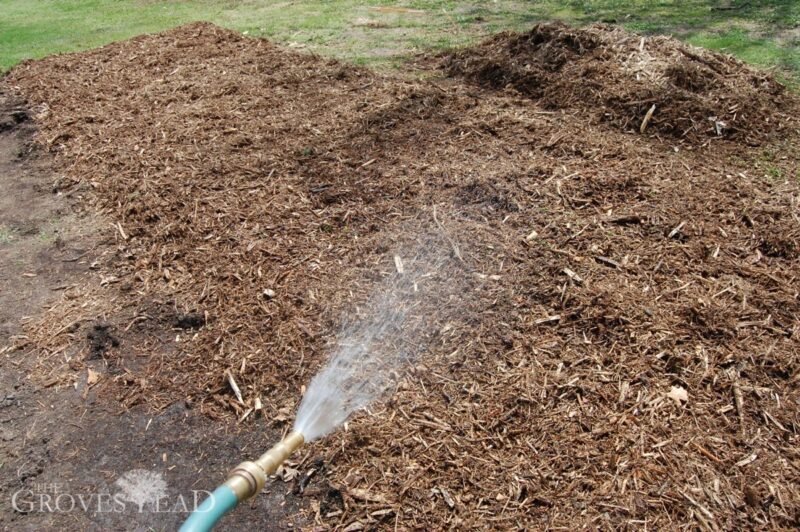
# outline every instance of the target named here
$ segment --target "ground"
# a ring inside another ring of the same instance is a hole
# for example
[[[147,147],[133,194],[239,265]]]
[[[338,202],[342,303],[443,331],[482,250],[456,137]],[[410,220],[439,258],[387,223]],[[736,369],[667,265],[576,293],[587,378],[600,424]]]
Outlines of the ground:
[[[7,503],[17,490],[115,493],[117,480],[137,469],[163,476],[172,497],[216,485],[228,467],[257,453],[286,431],[305,387],[352,320],[364,319],[401,256],[414,281],[407,319],[386,344],[419,354],[408,371],[397,371],[395,393],[325,439],[306,447],[249,511],[245,507],[225,521],[233,528],[370,528],[696,528],[797,527],[800,509],[797,477],[798,407],[798,182],[796,98],[768,75],[723,56],[601,25],[581,30],[547,23],[461,50],[417,57],[411,75],[379,74],[202,23],[93,50],[21,64],[4,77],[3,164],[13,183],[31,183],[9,202],[20,210],[4,221],[3,294],[29,286],[30,319],[16,320],[19,295],[3,295],[9,345],[4,347],[3,523],[8,528],[173,528],[180,514],[14,511]]]
[[[204,489],[218,482],[233,464],[219,458],[218,452],[240,457],[247,449],[264,447],[265,435],[279,436],[272,430],[242,434],[190,412],[181,402],[158,414],[145,408],[129,411],[96,399],[94,393],[84,387],[55,390],[47,383],[38,385],[28,378],[37,361],[29,357],[10,358],[6,355],[0,361],[0,387],[3,397],[0,406],[0,493],[2,500],[0,527],[5,530],[79,529],[84,530],[175,530],[186,514],[177,507],[180,495],[191,501],[194,489]],[[31,143],[34,130],[25,104],[4,93],[0,93],[0,177],[5,194],[0,200],[0,226],[4,229],[0,260],[0,340],[5,345],[23,332],[20,325],[48,307],[63,292],[83,280],[109,247],[107,225],[103,219],[80,211],[81,192],[65,195],[56,192],[60,176],[52,164],[52,156]],[[97,498],[120,491],[113,483],[127,471],[141,468],[161,474],[169,487],[165,507],[172,512],[109,512]],[[270,495],[251,508],[244,507],[229,521],[231,527],[258,527],[263,530],[285,529],[297,498],[277,484],[270,487]],[[94,497],[88,505],[100,512],[50,511],[59,493],[70,495],[59,502],[61,509],[70,508],[77,496]],[[12,498],[16,492],[19,511],[12,511]],[[193,464],[200,460],[206,464],[200,472]],[[207,449],[214,449],[215,457],[207,459]]]
[[[7,69],[23,59],[41,57],[57,52],[81,50],[144,33],[161,30],[194,20],[206,20],[256,36],[265,36],[282,43],[373,67],[396,67],[411,55],[428,50],[468,44],[499,31],[525,29],[536,21],[559,19],[574,23],[613,22],[640,33],[673,35],[694,44],[726,52],[759,66],[777,68],[780,75],[796,85],[800,68],[800,38],[798,34],[800,7],[792,0],[718,2],[705,0],[620,2],[615,0],[562,2],[551,0],[532,2],[509,0],[485,2],[443,0],[398,2],[375,1],[302,1],[284,2],[193,0],[172,1],[126,0],[119,2],[82,0],[36,3],[14,0],[2,0],[6,27],[0,36],[0,69]]]

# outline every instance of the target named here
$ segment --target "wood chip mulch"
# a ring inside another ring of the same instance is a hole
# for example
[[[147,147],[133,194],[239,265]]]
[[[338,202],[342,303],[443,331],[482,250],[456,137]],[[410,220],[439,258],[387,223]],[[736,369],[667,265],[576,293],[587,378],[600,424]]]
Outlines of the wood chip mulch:
[[[389,400],[359,414],[344,429],[301,452],[296,466],[303,474],[316,467],[305,512],[310,527],[428,529],[480,527],[493,529],[600,528],[690,529],[795,528],[800,522],[800,300],[800,184],[798,180],[798,100],[768,76],[730,59],[661,38],[642,38],[603,25],[580,30],[549,24],[430,60],[428,81],[391,76],[292,51],[207,24],[194,24],[90,51],[21,64],[0,82],[26,98],[37,120],[40,144],[57,153],[64,172],[58,190],[87,197],[87,206],[107,219],[116,247],[97,264],[97,283],[71,289],[29,332],[24,352],[37,351],[45,375],[63,384],[84,376],[87,357],[103,357],[108,371],[99,384],[112,400],[161,408],[177,400],[243,429],[288,428],[304,387],[326,358],[339,327],[396,268],[394,258],[431,235],[447,256],[426,307],[417,342],[424,350]]]

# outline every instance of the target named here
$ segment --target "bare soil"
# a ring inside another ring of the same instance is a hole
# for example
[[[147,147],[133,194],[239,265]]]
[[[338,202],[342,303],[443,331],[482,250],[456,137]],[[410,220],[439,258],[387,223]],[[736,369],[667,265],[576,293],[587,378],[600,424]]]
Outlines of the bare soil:
[[[304,386],[323,362],[344,318],[354,314],[393,267],[393,257],[435,235],[449,260],[429,281],[440,298],[419,307],[430,327],[414,341],[425,349],[392,398],[299,455],[292,489],[307,497],[285,499],[289,517],[308,527],[409,528],[797,528],[800,517],[798,434],[800,240],[797,99],[766,75],[725,57],[660,38],[651,40],[602,26],[581,30],[544,24],[523,35],[502,35],[476,47],[419,62],[432,77],[427,82],[385,75],[285,49],[203,23],[20,66],[3,79],[3,86],[25,99],[35,121],[37,145],[55,154],[60,190],[86,189],[82,205],[107,221],[109,244],[95,272],[55,301],[45,317],[29,322],[8,355],[13,364],[28,359],[33,380],[80,405],[90,368],[100,375],[87,397],[138,429],[146,416],[164,416],[162,445],[177,445],[186,474],[169,480],[171,486],[216,485],[225,465],[255,454],[289,427]],[[265,516],[241,511],[230,522],[237,526]],[[261,443],[233,452],[234,435]],[[256,504],[281,504],[284,494],[273,492]],[[236,380],[245,401],[237,401],[225,373]],[[152,468],[161,449],[154,443],[147,460]]]
[[[32,141],[36,131],[25,103],[7,93],[0,93],[0,185],[4,193],[0,200],[0,222],[10,237],[0,245],[0,341],[3,346],[0,361],[0,499],[0,527],[4,530],[175,530],[186,515],[178,505],[181,496],[192,504],[195,489],[206,489],[216,483],[232,464],[222,455],[237,456],[264,445],[264,435],[278,436],[265,427],[264,432],[239,433],[193,413],[180,401],[159,413],[146,408],[127,410],[97,398],[93,389],[87,389],[85,377],[77,386],[59,389],[46,380],[35,379],[36,356],[8,354],[8,345],[25,340],[25,324],[42,313],[65,292],[92,280],[92,270],[110,248],[105,220],[82,209],[84,197],[81,187],[61,191],[53,157]],[[162,511],[109,511],[109,503],[98,505],[98,496],[118,493],[115,481],[132,469],[146,469],[162,475],[170,488]],[[264,530],[284,529],[294,522],[290,516],[296,513],[297,498],[277,483],[252,508],[245,508],[227,521],[233,530],[255,526]],[[115,342],[103,325],[76,326],[74,331],[91,339],[90,366],[103,373],[103,363],[94,356]],[[91,510],[72,509],[71,501],[83,496]],[[214,449],[214,456],[207,456],[207,449]],[[17,512],[12,502],[17,495]]]

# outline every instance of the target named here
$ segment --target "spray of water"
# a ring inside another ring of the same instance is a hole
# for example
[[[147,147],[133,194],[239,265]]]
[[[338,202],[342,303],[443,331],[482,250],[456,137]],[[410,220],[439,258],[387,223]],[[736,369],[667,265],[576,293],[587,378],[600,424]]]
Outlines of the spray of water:
[[[435,278],[447,261],[446,255],[428,248],[414,255],[411,261],[395,254],[393,266],[395,273],[387,278],[376,291],[376,295],[360,308],[356,319],[345,325],[339,334],[329,362],[312,380],[300,404],[294,428],[303,435],[306,441],[312,441],[328,434],[347,420],[352,413],[367,406],[382,395],[397,382],[403,370],[424,345],[422,339],[432,320],[425,314],[431,303],[442,296],[441,290],[436,288]]]

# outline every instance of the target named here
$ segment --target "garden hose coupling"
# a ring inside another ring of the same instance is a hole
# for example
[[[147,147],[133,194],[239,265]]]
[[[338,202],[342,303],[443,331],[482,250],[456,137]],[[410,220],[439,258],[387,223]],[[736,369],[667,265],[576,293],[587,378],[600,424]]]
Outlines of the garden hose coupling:
[[[274,474],[282,463],[298,448],[304,443],[304,437],[298,432],[292,431],[283,440],[271,448],[255,461],[247,461],[240,464],[232,470],[224,484],[234,492],[239,502],[251,498],[262,490],[266,482],[267,477]]]

